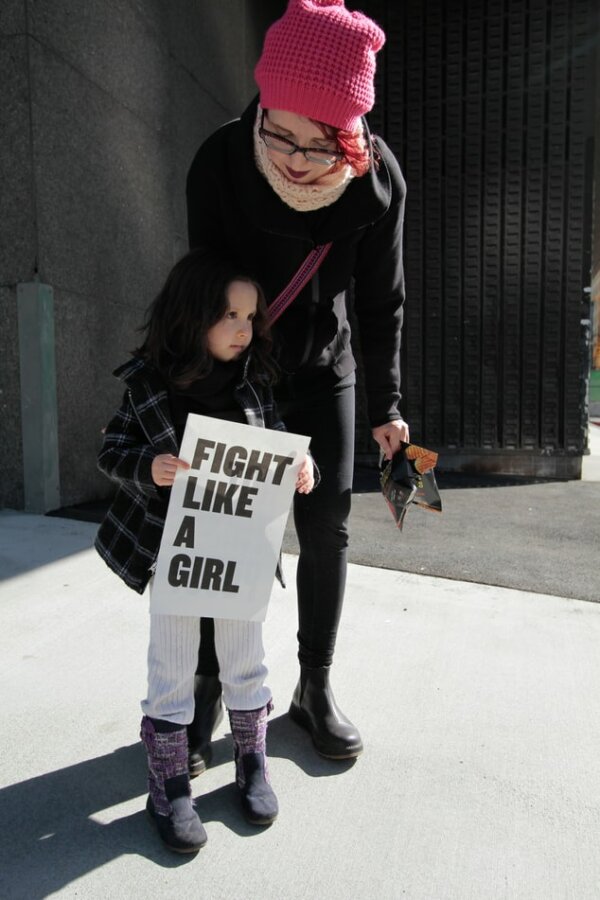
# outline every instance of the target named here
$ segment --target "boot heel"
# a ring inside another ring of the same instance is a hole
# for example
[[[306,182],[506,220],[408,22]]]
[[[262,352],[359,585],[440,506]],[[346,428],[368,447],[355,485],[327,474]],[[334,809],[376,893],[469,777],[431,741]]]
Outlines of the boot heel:
[[[212,765],[213,753],[211,743],[202,747],[196,749],[190,750],[188,759],[189,771],[189,776],[191,780],[205,773],[207,769]]]

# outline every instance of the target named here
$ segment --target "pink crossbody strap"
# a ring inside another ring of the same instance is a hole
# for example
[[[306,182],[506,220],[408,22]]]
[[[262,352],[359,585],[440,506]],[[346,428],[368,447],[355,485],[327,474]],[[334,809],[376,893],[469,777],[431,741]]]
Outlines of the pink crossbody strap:
[[[308,255],[289,283],[273,302],[269,305],[268,310],[269,321],[271,325],[278,319],[303,289],[322,263],[332,247],[332,241],[314,248]]]

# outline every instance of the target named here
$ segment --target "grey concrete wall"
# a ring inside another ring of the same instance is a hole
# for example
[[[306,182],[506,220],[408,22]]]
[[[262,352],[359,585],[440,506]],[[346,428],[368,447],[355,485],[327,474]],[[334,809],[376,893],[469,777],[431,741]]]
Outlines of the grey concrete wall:
[[[28,65],[23,2],[10,1],[0,5],[0,195],[1,203],[0,226],[0,454],[4,462],[0,477],[0,504],[21,507],[23,502],[21,432],[16,284],[22,272],[31,277],[35,243],[31,153],[30,148]]]
[[[255,91],[252,72],[266,25],[283,9],[283,3],[230,0],[220,4],[203,0],[107,0],[103,2],[3,0],[0,16],[1,101],[0,106],[2,209],[0,220],[0,451],[6,463],[0,475],[0,505],[21,508],[23,503],[16,284],[37,277],[54,289],[61,505],[70,505],[107,495],[111,486],[94,468],[101,430],[120,397],[119,386],[110,373],[137,343],[136,329],[171,265],[187,248],[184,189],[187,169],[200,142],[217,126],[240,113]]]

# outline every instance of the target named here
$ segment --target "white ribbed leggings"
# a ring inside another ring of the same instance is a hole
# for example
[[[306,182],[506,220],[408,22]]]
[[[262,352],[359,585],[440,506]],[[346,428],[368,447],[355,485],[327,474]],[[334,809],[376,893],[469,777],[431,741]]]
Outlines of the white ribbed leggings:
[[[183,725],[192,722],[194,711],[194,676],[197,668],[200,637],[200,618],[187,616],[150,615],[150,639],[148,653],[148,695],[141,705],[144,715]],[[219,676],[223,689],[223,698],[227,709],[250,710],[264,707],[271,698],[271,691],[264,683],[268,671],[263,661],[262,623],[235,620],[214,619],[215,648],[220,670]]]

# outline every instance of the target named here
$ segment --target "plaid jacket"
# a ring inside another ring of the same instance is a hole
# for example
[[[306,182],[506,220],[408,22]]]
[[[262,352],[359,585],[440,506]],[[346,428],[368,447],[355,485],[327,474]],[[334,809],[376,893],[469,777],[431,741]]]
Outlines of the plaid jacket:
[[[131,588],[142,594],[151,576],[151,569],[157,556],[167,511],[170,488],[155,486],[150,473],[154,457],[165,452],[178,455],[179,450],[169,404],[166,385],[158,372],[140,358],[134,358],[113,372],[127,385],[121,406],[106,428],[103,444],[98,457],[98,467],[119,485],[119,490],[96,536],[95,548],[110,568]],[[286,430],[274,407],[270,386],[257,381],[249,382],[246,376],[247,364],[242,382],[235,389],[234,394],[250,425],[278,430]]]

